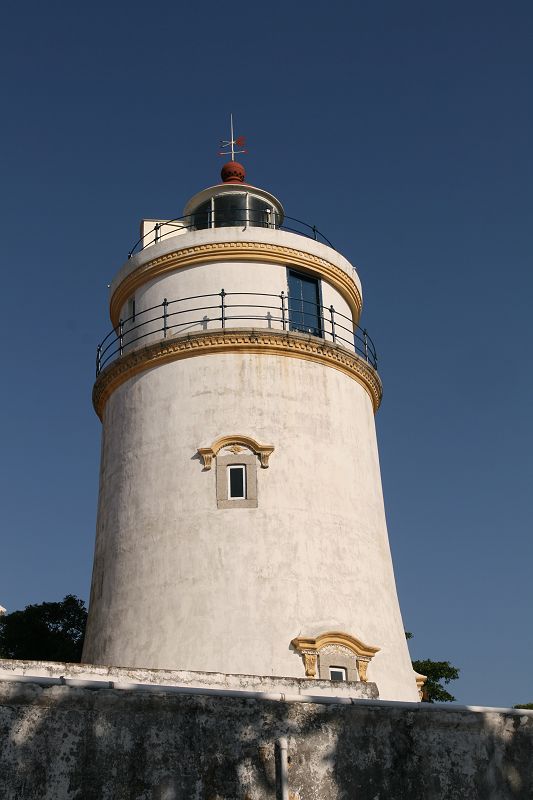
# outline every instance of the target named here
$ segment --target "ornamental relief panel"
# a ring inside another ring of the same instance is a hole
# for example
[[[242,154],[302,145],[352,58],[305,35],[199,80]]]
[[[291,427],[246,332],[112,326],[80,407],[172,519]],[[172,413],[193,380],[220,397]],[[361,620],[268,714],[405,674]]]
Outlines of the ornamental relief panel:
[[[320,655],[333,654],[341,654],[349,657],[353,655],[353,651],[341,645],[327,645],[319,649]]]

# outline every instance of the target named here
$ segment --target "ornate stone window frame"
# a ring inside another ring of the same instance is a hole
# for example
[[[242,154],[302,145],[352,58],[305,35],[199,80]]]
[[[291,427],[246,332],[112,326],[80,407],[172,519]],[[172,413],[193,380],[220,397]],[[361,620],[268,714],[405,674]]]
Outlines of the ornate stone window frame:
[[[210,447],[198,448],[198,452],[203,462],[204,471],[211,470],[214,457],[216,461],[216,493],[217,507],[222,509],[237,508],[258,508],[258,502],[257,459],[258,457],[262,468],[268,468],[270,456],[274,450],[274,446],[260,443],[251,437],[239,434],[233,434],[218,437]],[[241,464],[245,469],[246,498],[230,498],[228,491],[228,467]],[[219,454],[222,449],[228,450],[226,454]]]
[[[307,637],[297,637],[291,641],[291,645],[302,656],[306,677],[313,678],[329,679],[329,667],[333,665],[341,666],[347,668],[347,681],[358,680],[364,682],[368,682],[367,673],[368,664],[380,648],[365,644],[358,639],[346,633],[337,631],[332,631],[321,634],[315,638]]]
[[[258,504],[257,481],[257,460],[255,455],[232,454],[234,455],[218,456],[216,460],[216,495],[218,508],[257,508]],[[246,498],[233,498],[229,496],[228,487],[228,467],[233,465],[244,465],[245,471]]]

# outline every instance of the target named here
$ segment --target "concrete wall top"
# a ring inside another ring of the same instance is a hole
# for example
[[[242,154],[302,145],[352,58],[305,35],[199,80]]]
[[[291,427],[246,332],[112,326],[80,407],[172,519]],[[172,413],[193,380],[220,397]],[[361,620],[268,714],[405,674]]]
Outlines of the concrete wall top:
[[[292,696],[335,697],[366,699],[371,700],[380,697],[375,682],[351,681],[334,682],[325,679],[295,678],[268,675],[264,676],[185,670],[174,670],[131,668],[83,663],[75,663],[0,659],[0,681],[39,682],[41,678],[81,682],[91,681],[103,688],[108,684],[148,686],[158,689],[166,686],[198,689],[230,691]]]

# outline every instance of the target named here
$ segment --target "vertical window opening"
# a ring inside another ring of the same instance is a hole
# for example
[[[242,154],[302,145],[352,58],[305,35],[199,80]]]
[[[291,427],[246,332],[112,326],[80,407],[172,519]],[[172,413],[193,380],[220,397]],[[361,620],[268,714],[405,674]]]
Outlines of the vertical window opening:
[[[245,465],[231,465],[227,467],[228,481],[228,499],[246,499],[246,469]]]

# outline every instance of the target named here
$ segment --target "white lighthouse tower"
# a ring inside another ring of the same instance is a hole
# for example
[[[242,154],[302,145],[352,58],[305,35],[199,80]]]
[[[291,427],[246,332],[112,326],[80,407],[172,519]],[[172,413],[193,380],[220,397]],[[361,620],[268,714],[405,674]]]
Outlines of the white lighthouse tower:
[[[199,192],[187,204],[180,220],[143,220],[139,246],[114,278],[109,298],[113,330],[99,348],[94,404],[103,426],[99,504],[94,564],[84,661],[95,664],[298,678],[376,682],[381,699],[418,700],[418,691],[405,640],[387,534],[374,420],[382,396],[373,343],[359,325],[362,304],[361,283],[354,267],[315,231],[287,218],[280,202],[266,191],[246,183],[243,167],[232,159],[222,168],[222,183]]]

